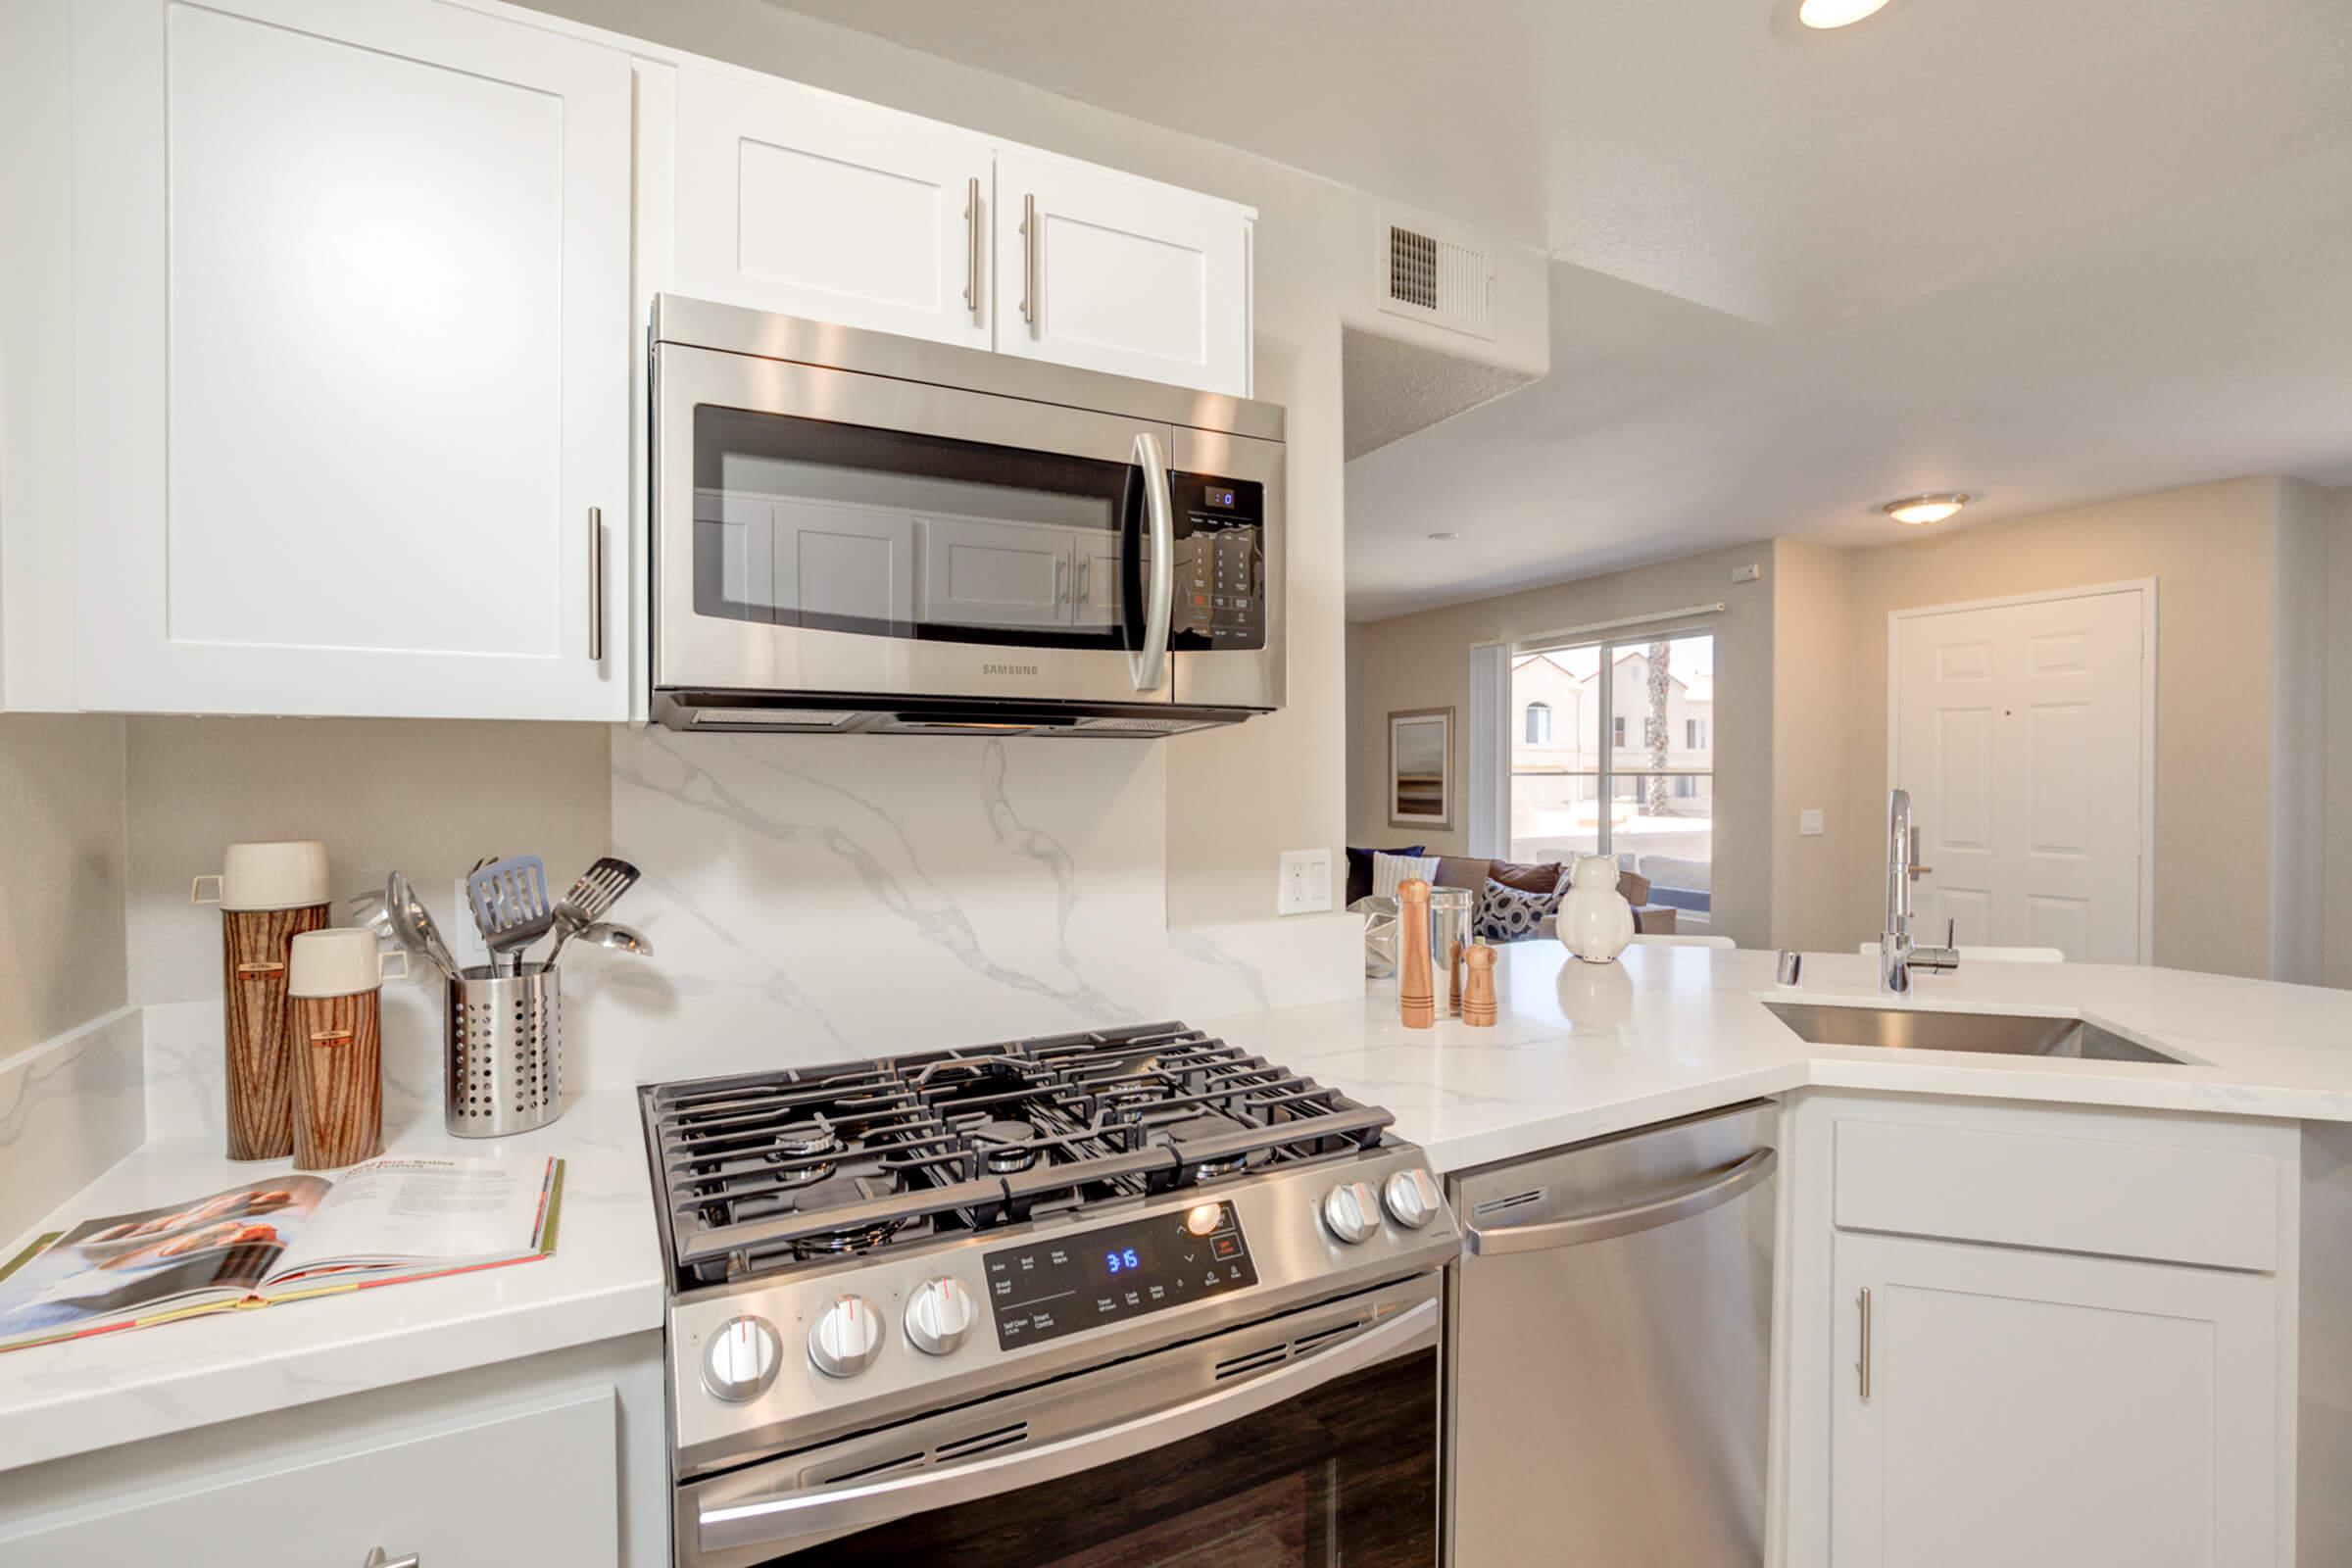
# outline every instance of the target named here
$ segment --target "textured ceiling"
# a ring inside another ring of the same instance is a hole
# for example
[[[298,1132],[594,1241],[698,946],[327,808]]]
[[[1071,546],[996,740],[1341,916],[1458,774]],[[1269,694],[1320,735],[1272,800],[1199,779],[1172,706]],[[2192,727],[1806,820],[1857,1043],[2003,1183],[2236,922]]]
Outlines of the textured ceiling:
[[[1349,613],[1375,614],[1771,532],[1884,539],[1874,504],[1918,489],[1962,487],[1984,494],[1974,518],[2261,469],[2352,479],[2352,0],[1895,0],[1871,21],[1832,34],[1796,27],[1792,0],[1032,0],[1010,7],[958,0],[776,0],[855,28],[1270,157],[1548,251],[1555,259],[1550,377],[1382,447],[1349,466]],[[1450,508],[1465,538],[1449,549],[1427,543],[1432,506]]]
[[[1350,461],[1528,384],[1534,376],[1348,326],[1343,331],[1345,456]]]

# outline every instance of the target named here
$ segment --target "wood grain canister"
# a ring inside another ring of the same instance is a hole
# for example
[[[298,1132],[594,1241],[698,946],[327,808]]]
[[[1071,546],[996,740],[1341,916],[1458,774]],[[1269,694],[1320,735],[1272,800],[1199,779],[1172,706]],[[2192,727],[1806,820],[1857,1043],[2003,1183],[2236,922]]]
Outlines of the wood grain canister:
[[[222,911],[226,1154],[233,1160],[280,1158],[294,1152],[293,1095],[294,1059],[289,1029],[288,966],[294,938],[325,927],[330,917],[327,904],[298,908]]]
[[[294,943],[289,979],[294,1086],[293,1102],[294,1165],[299,1169],[336,1169],[373,1156],[382,1150],[382,1070],[380,994],[383,961],[371,931],[336,929],[305,934]]]

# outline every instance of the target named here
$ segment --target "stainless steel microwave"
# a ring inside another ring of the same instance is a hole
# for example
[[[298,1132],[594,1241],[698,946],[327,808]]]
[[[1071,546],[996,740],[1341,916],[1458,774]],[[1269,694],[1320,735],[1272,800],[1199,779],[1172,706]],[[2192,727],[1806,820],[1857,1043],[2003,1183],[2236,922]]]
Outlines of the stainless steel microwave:
[[[657,300],[653,328],[652,715],[668,726],[691,729],[1152,736],[1237,721],[1284,703],[1284,411],[1277,406],[665,295]]]

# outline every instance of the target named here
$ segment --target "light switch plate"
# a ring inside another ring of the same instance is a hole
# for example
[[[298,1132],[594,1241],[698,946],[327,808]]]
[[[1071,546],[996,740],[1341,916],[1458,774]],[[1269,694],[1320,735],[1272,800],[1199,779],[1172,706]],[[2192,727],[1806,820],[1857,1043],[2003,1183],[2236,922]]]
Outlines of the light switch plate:
[[[1820,808],[1804,808],[1800,810],[1799,836],[1820,836],[1825,832],[1824,811]]]
[[[1281,852],[1278,883],[1277,915],[1326,911],[1333,908],[1331,856],[1328,848]]]

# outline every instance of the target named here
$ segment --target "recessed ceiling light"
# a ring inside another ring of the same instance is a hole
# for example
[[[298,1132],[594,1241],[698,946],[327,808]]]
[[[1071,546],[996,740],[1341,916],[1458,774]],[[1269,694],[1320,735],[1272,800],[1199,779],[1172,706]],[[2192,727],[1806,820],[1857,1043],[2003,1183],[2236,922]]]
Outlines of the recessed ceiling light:
[[[1884,8],[1888,0],[1802,0],[1798,14],[1799,20],[1804,25],[1819,29],[1838,28],[1862,21]]]
[[[1451,541],[1459,538],[1458,532],[1450,531],[1431,532],[1427,537],[1434,541]]]
[[[1900,522],[1917,525],[1936,523],[1955,515],[1971,499],[1965,492],[1917,496],[1887,503],[1881,509],[1889,516]]]

